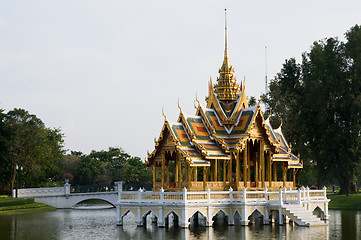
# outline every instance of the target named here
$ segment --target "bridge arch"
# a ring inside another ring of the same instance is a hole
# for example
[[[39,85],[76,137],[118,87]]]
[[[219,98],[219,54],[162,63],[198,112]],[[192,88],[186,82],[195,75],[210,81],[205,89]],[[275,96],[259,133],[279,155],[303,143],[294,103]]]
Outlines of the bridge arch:
[[[236,225],[240,225],[242,219],[241,214],[237,208],[234,212],[233,217],[235,226]]]
[[[222,208],[220,209],[214,214],[212,216],[210,219],[216,224],[220,224],[225,225],[223,224],[227,225],[228,224],[228,220],[229,216],[226,211],[225,212]]]
[[[99,197],[91,197],[93,198],[82,199],[75,201],[75,204],[74,202],[72,208],[73,208],[78,204],[89,201],[94,200],[99,200],[108,204],[112,206],[112,207],[116,207],[110,200]]]
[[[123,214],[122,213],[120,217],[121,221],[122,222],[123,222],[123,218],[129,214],[130,213],[134,215],[135,216],[136,216],[138,215],[131,210],[132,209],[127,209]]]
[[[170,227],[171,223],[170,225],[171,221],[169,220],[172,220],[174,226],[179,226],[179,222],[181,218],[181,217],[177,212],[172,209],[172,210],[167,213],[164,217],[164,221],[166,226],[169,227]]]
[[[263,224],[263,220],[265,216],[264,215],[257,207],[256,209],[255,209],[251,212],[252,213],[248,215],[247,218],[250,222],[250,224],[254,224],[259,223]]]
[[[318,206],[317,206],[313,209],[312,214],[317,216],[317,217],[321,219],[325,219],[325,212]]]
[[[198,226],[200,224],[200,220],[203,219],[206,225],[208,219],[207,218],[202,212],[197,210],[198,211],[196,211],[188,218],[188,222],[192,225],[193,224],[194,226]]]

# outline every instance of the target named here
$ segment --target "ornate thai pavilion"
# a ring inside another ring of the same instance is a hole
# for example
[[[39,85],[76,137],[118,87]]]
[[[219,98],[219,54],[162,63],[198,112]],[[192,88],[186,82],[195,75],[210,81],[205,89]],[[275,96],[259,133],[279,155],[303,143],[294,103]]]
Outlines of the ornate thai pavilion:
[[[242,84],[237,83],[228,55],[227,42],[227,28],[225,28],[225,49],[223,62],[217,79],[217,83],[213,85],[212,80],[209,81],[209,94],[206,98],[206,107],[202,107],[201,103],[196,99],[198,105],[195,115],[186,115],[179,106],[180,112],[177,122],[170,122],[166,117],[159,137],[155,142],[155,150],[148,155],[147,165],[153,168],[153,190],[162,188],[171,191],[177,191],[185,187],[190,190],[204,190],[208,188],[212,190],[224,190],[230,187],[236,190],[243,188],[264,188],[295,187],[296,171],[304,166],[298,157],[294,155],[282,132],[281,126],[277,129],[273,129],[268,118],[264,119],[259,102],[257,106],[249,107],[246,94],[245,79]]]

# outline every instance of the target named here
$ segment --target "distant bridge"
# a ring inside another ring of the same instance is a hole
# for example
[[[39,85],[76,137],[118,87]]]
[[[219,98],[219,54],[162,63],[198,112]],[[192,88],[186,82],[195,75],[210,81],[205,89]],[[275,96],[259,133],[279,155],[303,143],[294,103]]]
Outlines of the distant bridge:
[[[115,191],[101,192],[75,193],[70,193],[70,184],[65,182],[64,187],[36,188],[18,189],[18,197],[25,198],[33,198],[37,202],[43,203],[56,208],[72,208],[78,203],[88,200],[92,199],[96,199],[105,201],[114,206],[116,205],[118,198],[118,194],[117,189],[122,187],[121,182],[116,182]],[[13,196],[17,195],[16,194],[14,189]]]

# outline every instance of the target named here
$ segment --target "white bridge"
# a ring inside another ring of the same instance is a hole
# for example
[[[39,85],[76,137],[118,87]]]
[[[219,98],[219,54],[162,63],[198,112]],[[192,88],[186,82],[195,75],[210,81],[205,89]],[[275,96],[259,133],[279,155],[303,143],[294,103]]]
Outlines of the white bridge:
[[[70,193],[70,184],[65,182],[64,187],[37,188],[18,189],[18,197],[25,198],[33,198],[37,202],[43,203],[60,209],[65,208],[72,208],[78,203],[88,200],[93,199],[101,200],[105,201],[114,206],[116,205],[118,197],[118,193],[117,189],[122,187],[120,182],[117,182],[115,186],[116,186],[116,191],[102,192],[75,193]],[[16,195],[16,190],[13,191],[13,197],[17,196]]]
[[[326,187],[322,190],[312,190],[302,187],[301,189],[295,190],[285,188],[274,191],[269,190],[266,188],[262,191],[249,191],[244,188],[240,191],[233,191],[230,187],[229,191],[211,191],[208,187],[207,191],[196,191],[190,192],[184,188],[182,192],[164,192],[162,188],[160,192],[144,192],[142,191],[134,192],[119,191],[118,200],[116,205],[117,209],[117,224],[122,226],[125,220],[124,217],[130,213],[136,216],[138,226],[143,226],[147,224],[147,216],[160,227],[165,227],[171,224],[177,225],[184,228],[188,228],[190,224],[198,224],[201,222],[206,226],[212,226],[214,221],[220,220],[229,225],[247,225],[255,222],[260,219],[262,224],[268,224],[274,222],[281,224],[289,223],[291,221],[301,226],[316,226],[327,225],[328,215],[328,200],[326,196]]]

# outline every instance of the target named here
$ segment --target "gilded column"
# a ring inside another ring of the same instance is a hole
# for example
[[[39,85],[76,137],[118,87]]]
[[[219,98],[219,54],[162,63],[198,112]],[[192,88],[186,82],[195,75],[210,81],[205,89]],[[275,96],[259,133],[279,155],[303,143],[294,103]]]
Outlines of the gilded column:
[[[287,171],[287,167],[283,166],[282,171],[283,169],[283,187],[287,186],[286,185]]]
[[[207,168],[208,167],[203,167],[203,190],[206,190],[206,186],[207,174],[207,170],[206,172]]]
[[[171,167],[169,166],[170,164],[169,160],[167,166],[166,164],[167,177],[167,181],[166,185],[169,189],[170,175],[169,169]]]
[[[237,150],[236,159],[236,187],[237,185],[236,189],[238,190],[238,186],[240,179],[240,154],[239,150]]]
[[[269,187],[271,187],[272,179],[272,163],[271,152],[269,151],[267,156],[268,158],[268,175]]]
[[[175,187],[179,187],[179,179],[178,170],[179,172],[178,168],[179,170],[178,165],[179,157],[178,152],[176,152],[175,167],[175,173],[174,171],[175,176],[174,174]]]
[[[161,169],[161,187],[164,188],[164,184],[165,176],[164,177],[165,173],[165,152],[162,152],[162,156]]]
[[[293,187],[296,187],[296,174],[298,170],[298,169],[293,168]]]
[[[183,181],[182,166],[182,161],[183,161],[179,156],[178,160],[179,166],[178,168],[179,172],[178,176],[179,174],[179,187],[182,188],[183,188]]]
[[[223,160],[223,177],[224,187],[226,187],[227,175],[227,173],[226,160]]]
[[[157,188],[156,187],[156,164],[154,160],[153,165],[153,189]]]
[[[276,182],[277,182],[277,168],[276,163],[278,162],[273,162],[273,181]]]
[[[228,162],[228,180],[231,184],[232,180],[232,157]]]
[[[193,177],[194,181],[197,181],[197,177],[198,175],[197,171],[197,167],[194,167],[193,174],[194,172],[194,177],[193,175],[194,179]]]
[[[255,170],[254,168],[255,182],[257,188],[258,186],[259,177],[258,179],[259,172],[259,154],[260,153],[256,152],[255,161]]]
[[[247,180],[248,176],[247,169],[247,157],[248,145],[248,141],[247,141],[244,149],[243,150],[243,173],[244,187],[247,188]]]
[[[218,173],[218,161],[216,158],[214,161],[214,167],[213,172],[214,170],[213,174],[214,172],[214,178],[213,176],[214,181],[218,181],[218,177],[217,179]]]
[[[251,180],[251,176],[250,172],[251,168],[251,141],[248,141],[247,154],[247,181],[250,181]]]
[[[262,139],[261,143],[261,147],[260,145],[261,151],[261,174],[262,184],[262,188],[266,187],[265,186],[265,159],[264,146],[264,142]]]
[[[191,185],[190,182],[190,167],[188,162],[184,163],[186,164],[186,175],[187,189],[189,189]]]

